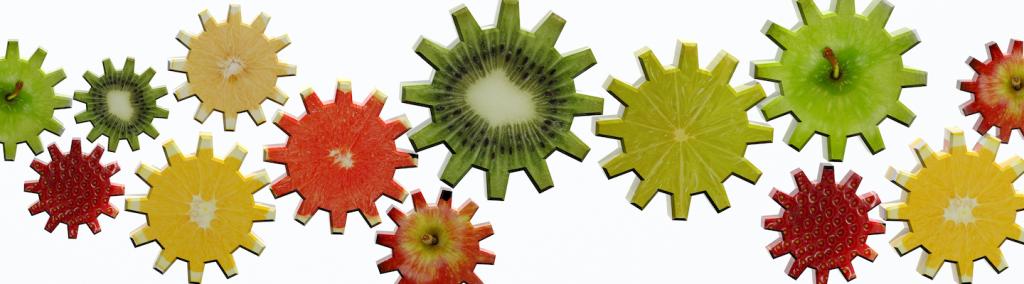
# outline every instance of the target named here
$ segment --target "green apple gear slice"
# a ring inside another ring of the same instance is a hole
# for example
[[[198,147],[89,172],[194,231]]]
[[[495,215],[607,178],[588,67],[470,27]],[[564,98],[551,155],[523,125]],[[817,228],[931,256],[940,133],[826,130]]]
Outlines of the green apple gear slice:
[[[106,136],[108,144],[107,150],[112,152],[116,151],[120,140],[127,140],[133,152],[140,148],[138,136],[144,133],[154,139],[160,134],[151,123],[156,118],[168,118],[168,111],[157,105],[157,100],[167,94],[167,89],[163,86],[154,88],[149,85],[156,72],[150,67],[141,74],[136,74],[134,70],[135,60],[130,57],[125,60],[123,68],[119,70],[115,69],[111,60],[107,59],[103,61],[104,74],[100,77],[91,72],[86,72],[83,76],[90,86],[89,90],[76,92],[73,96],[75,100],[86,104],[86,110],[75,116],[76,123],[90,122],[93,126],[87,137],[90,142],[94,141],[101,135]]]
[[[554,186],[545,159],[556,150],[582,161],[590,148],[569,130],[574,116],[601,114],[603,107],[603,99],[577,94],[573,79],[596,63],[593,53],[587,49],[563,56],[553,47],[566,21],[554,14],[549,14],[533,33],[520,29],[518,0],[503,0],[498,14],[497,27],[482,29],[466,7],[462,7],[452,13],[460,40],[449,49],[429,40],[421,40],[415,51],[437,71],[430,83],[403,86],[402,102],[431,108],[432,121],[410,135],[410,140],[417,151],[443,143],[453,152],[440,178],[450,186],[455,186],[473,166],[487,171],[487,197],[492,200],[504,200],[510,172],[524,169],[538,190],[542,191]]]
[[[56,135],[63,133],[64,126],[52,116],[55,110],[68,108],[72,105],[70,98],[56,95],[53,87],[66,78],[65,74],[61,69],[48,73],[42,70],[42,64],[47,53],[42,49],[37,49],[28,60],[21,59],[18,41],[11,40],[7,42],[6,54],[0,61],[0,141],[3,145],[4,160],[11,161],[15,159],[17,144],[26,142],[35,155],[42,153],[43,147],[39,136],[44,130]]]
[[[833,11],[822,13],[812,0],[796,0],[803,24],[792,31],[771,22],[763,32],[783,50],[776,61],[754,63],[755,78],[780,83],[779,96],[770,97],[761,109],[768,120],[792,113],[796,121],[789,131],[786,143],[800,151],[816,132],[827,137],[827,158],[832,161],[843,161],[848,136],[860,135],[873,155],[885,149],[878,125],[887,117],[909,127],[915,116],[899,99],[902,88],[924,86],[927,78],[926,72],[903,67],[902,55],[920,42],[916,34],[911,30],[903,29],[891,34],[884,27],[893,9],[892,5],[883,0],[877,0],[868,8],[865,15],[856,14],[853,0],[834,0]]]
[[[601,164],[608,176],[613,177],[632,171],[642,180],[630,194],[632,204],[643,210],[659,190],[671,193],[672,217],[678,220],[686,220],[692,195],[704,192],[719,212],[731,207],[722,183],[732,174],[754,184],[762,173],[744,155],[748,144],[772,142],[773,129],[767,125],[750,123],[746,111],[765,98],[764,90],[756,82],[736,89],[730,86],[729,82],[738,63],[737,59],[724,52],[719,54],[706,71],[698,67],[697,44],[681,43],[678,67],[665,68],[649,49],[642,51],[639,57],[646,81],[636,87],[614,78],[607,87],[609,93],[626,106],[621,118],[598,120],[596,129],[597,135],[621,140],[622,152],[611,155]]]

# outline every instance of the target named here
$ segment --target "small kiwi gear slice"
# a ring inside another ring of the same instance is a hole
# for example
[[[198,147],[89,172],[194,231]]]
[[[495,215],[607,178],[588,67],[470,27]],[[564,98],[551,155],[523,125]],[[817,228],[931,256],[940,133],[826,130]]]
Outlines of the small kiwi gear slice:
[[[92,143],[101,135],[106,136],[108,144],[107,151],[115,152],[120,140],[127,140],[133,152],[140,148],[138,136],[144,133],[154,139],[160,135],[152,124],[153,118],[168,118],[168,110],[162,108],[157,105],[157,100],[169,93],[165,87],[151,87],[150,83],[156,72],[150,67],[141,74],[136,74],[134,69],[135,62],[134,58],[127,57],[121,70],[117,70],[109,58],[103,61],[103,75],[99,76],[88,70],[83,76],[90,86],[89,90],[75,92],[74,99],[86,105],[86,110],[75,116],[76,123],[90,122],[93,127],[86,138]]]
[[[602,114],[604,99],[576,93],[573,79],[597,63],[591,51],[585,49],[563,56],[553,47],[566,21],[551,12],[533,32],[520,29],[518,0],[502,0],[496,27],[482,29],[467,8],[462,7],[452,13],[460,39],[450,49],[422,38],[415,51],[436,70],[431,83],[403,86],[402,102],[431,108],[432,121],[409,136],[413,146],[418,151],[443,143],[452,153],[441,176],[442,181],[453,187],[474,167],[487,171],[487,193],[490,200],[504,200],[509,172],[524,169],[538,190],[542,191],[554,186],[545,159],[556,150],[582,161],[590,148],[569,130],[574,116]],[[515,98],[508,104],[509,89]]]

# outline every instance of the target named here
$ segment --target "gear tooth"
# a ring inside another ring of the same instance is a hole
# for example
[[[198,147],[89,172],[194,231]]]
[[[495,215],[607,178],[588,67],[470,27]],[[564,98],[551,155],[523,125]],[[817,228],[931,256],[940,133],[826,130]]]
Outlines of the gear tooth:
[[[585,95],[577,93],[578,94],[573,95],[568,98],[568,102],[564,105],[573,115],[580,116],[599,115],[603,113],[603,98]]]
[[[1000,61],[1004,58],[1004,54],[997,43],[993,42],[990,42],[986,44],[986,46],[989,54],[992,61],[992,62],[996,62]]]
[[[487,195],[489,200],[504,200],[508,185],[509,171],[503,168],[493,168],[487,170],[486,180],[487,186]]]
[[[773,258],[777,258],[792,252],[792,248],[781,238],[779,238],[768,246],[767,248],[770,254]]]
[[[297,73],[297,67],[292,64],[281,63],[277,63],[278,70],[276,74],[278,77],[282,77],[295,76]],[[286,44],[278,50],[282,49],[288,45]],[[276,41],[285,41],[285,39],[280,39]]]
[[[388,183],[388,184],[383,190],[382,194],[387,197],[398,202],[403,202],[408,194],[408,192],[399,184],[393,180]]]
[[[17,144],[16,144],[12,142],[4,142],[3,144],[4,156],[4,160],[8,161],[12,161],[15,159],[16,151]]]
[[[732,172],[734,176],[738,177],[752,184],[756,184],[762,174],[760,170],[748,160],[744,158],[740,158]]]
[[[1024,210],[1024,194],[1015,194],[1012,201],[1013,207],[1018,211]],[[1021,241],[1024,242],[1024,237],[1022,237]]]
[[[100,233],[101,231],[102,230],[98,220],[91,220],[86,223],[87,226],[94,235]]]
[[[102,62],[104,74],[113,74],[117,72],[116,68],[114,67],[111,59],[108,58],[102,61]]]
[[[266,246],[259,237],[252,233],[248,233],[248,237],[244,238],[243,242],[241,244],[242,247],[256,255],[260,255],[264,250]]]
[[[880,199],[877,194],[878,193],[873,192],[869,192],[859,196],[863,203],[863,208],[865,212],[869,212],[872,209],[877,206],[881,203]],[[856,193],[856,187],[847,187],[852,193]],[[859,179],[858,182],[859,184]]]
[[[766,216],[762,218],[762,227],[767,230],[769,230],[781,232],[785,229],[786,225],[783,218],[775,216]]]
[[[629,129],[627,126],[625,121],[621,119],[603,119],[596,122],[596,131],[595,131],[598,136],[615,139],[622,139],[629,133]]]
[[[24,184],[24,191],[28,193],[34,193],[39,194],[42,189],[41,185],[40,187],[38,181],[26,181]]]
[[[901,103],[895,103],[890,109],[890,113],[886,116],[905,126],[910,126],[910,125],[916,117],[916,116],[905,104]]]
[[[636,159],[634,156],[627,153],[619,153],[601,162],[601,165],[604,170],[607,177],[609,178],[613,178],[626,173],[635,169],[631,166],[635,164]]]
[[[696,43],[690,42],[683,42],[681,41],[677,43],[679,52],[677,65],[679,69],[688,72],[695,72],[699,69],[698,46]]]
[[[322,100],[318,96],[314,90],[310,89],[305,89],[301,94],[303,98],[303,103],[307,113],[311,113],[318,112],[322,110],[324,106]],[[350,101],[351,97],[343,97],[338,97],[336,103],[340,104],[344,104],[346,100]]]
[[[319,209],[317,205],[308,199],[304,199],[301,203],[295,215],[295,220],[304,225],[308,223],[308,222],[317,211]]]
[[[164,150],[166,160],[170,163],[173,164],[184,159],[184,156],[180,149],[174,141],[170,139],[170,141],[163,143],[163,152]]]
[[[761,85],[755,82],[754,82],[740,86],[736,90],[736,98],[737,102],[744,110],[748,110],[754,106],[759,102],[765,99],[766,95]]]
[[[47,164],[46,164],[41,161],[37,159],[35,159],[31,162],[30,166],[36,173],[41,174],[45,173],[47,169]],[[54,156],[51,152],[51,157],[57,157],[59,156]],[[54,159],[56,158],[50,158],[52,159],[50,160]]]
[[[286,195],[296,191],[296,187],[289,176],[284,176],[284,177],[275,182],[271,187],[271,191],[275,198],[279,198]]]
[[[270,162],[280,164],[285,164],[287,161],[287,148],[284,146],[268,146],[264,148],[264,162]]]
[[[856,274],[854,269],[852,265],[852,263],[845,263],[841,265],[839,269],[842,274],[847,281],[851,281],[855,279],[856,278]],[[826,283],[827,281],[827,276],[826,278]],[[821,283],[824,284],[825,282]]]
[[[20,53],[19,42],[15,40],[9,40],[7,44],[5,59],[10,60],[21,60]]]
[[[802,21],[806,26],[814,25],[820,22],[822,17],[821,11],[814,2],[813,0],[797,0],[796,4],[801,16]]]
[[[125,189],[124,185],[111,183],[108,194],[110,196],[121,196],[125,194]],[[109,176],[113,176],[112,172]],[[115,164],[111,164],[115,166],[117,165]]]
[[[1001,272],[1008,268],[1008,264],[1006,263],[1005,258],[1002,252],[998,250],[993,250],[986,255],[985,258],[989,263],[997,272]]]
[[[927,80],[927,73],[923,71],[909,68],[904,68],[900,74],[901,78],[901,86],[906,87],[921,87],[926,86]]]
[[[712,204],[719,213],[731,207],[731,205],[726,193],[724,186],[720,183],[715,183],[705,192]]]
[[[793,196],[790,195],[777,189],[773,189],[770,193],[771,198],[784,209],[788,209],[796,207],[796,201]]]
[[[274,102],[281,105],[285,105],[288,100],[289,97],[284,91],[277,87],[274,87],[274,92],[270,94],[269,99]]]
[[[74,118],[76,123],[82,123],[91,121],[95,118],[95,114],[88,110],[86,110],[74,116]],[[76,99],[77,101],[78,94],[80,94],[76,92]]]
[[[764,117],[768,120],[772,120],[779,117],[792,112],[792,109],[787,101],[781,96],[774,96],[766,99],[765,104],[761,107],[761,111]],[[800,123],[796,123],[797,126],[793,127],[798,127]],[[808,135],[807,139],[811,138]]]
[[[31,151],[35,152],[33,153],[41,153],[43,148],[41,140],[39,137],[35,136],[36,137],[30,137],[26,142],[28,145]]]
[[[520,31],[520,26],[519,5],[518,0],[502,0],[498,15],[497,28],[503,30],[516,31]]]
[[[411,124],[406,116],[403,115],[397,118],[386,122],[385,127],[385,132],[387,136],[393,138],[391,139],[396,139],[406,132],[411,128]]]
[[[402,86],[402,102],[409,104],[426,107],[430,107],[438,104],[442,102],[435,94],[431,84],[407,84]]]
[[[154,178],[159,176],[159,171],[147,165],[140,165],[135,174],[149,184],[152,184]]]
[[[872,154],[877,154],[885,149],[884,141],[878,128],[879,127],[868,127],[859,134],[866,145]]]
[[[837,14],[847,16],[851,16],[856,15],[855,4],[855,0],[834,0],[832,10]]]
[[[804,148],[804,147],[815,133],[815,130],[811,128],[808,124],[798,122],[792,125],[787,136],[787,143],[793,148],[798,151]],[[844,139],[845,142],[845,136]]]
[[[32,69],[41,69],[44,60],[47,54],[47,52],[43,49],[39,48],[35,50],[35,51],[28,61],[28,63]]]
[[[264,113],[261,107],[256,107],[251,109],[247,110],[247,112],[253,121],[255,125],[261,125],[266,122],[265,114]]]
[[[1014,177],[1014,180],[1024,174],[1024,161],[1020,157],[1015,155],[1009,159],[999,164],[999,168],[1006,169],[1003,171],[1008,171],[1012,173],[1012,177]]]
[[[427,204],[422,192],[420,191],[416,191],[411,195],[413,195],[413,199],[414,211],[418,212],[423,210],[427,208]],[[393,219],[397,224],[399,221],[393,218]]]
[[[46,211],[46,207],[40,202],[35,202],[30,206],[28,210],[30,214],[30,215],[34,216],[45,211]],[[32,187],[30,187],[26,182],[26,192],[37,193],[39,192],[37,191],[30,191]]]
[[[720,51],[710,64],[708,68],[712,74],[712,84],[716,85],[719,84],[728,85],[729,80],[731,79],[738,64],[738,59],[724,51]]]
[[[890,48],[895,52],[902,55],[918,44],[921,43],[915,31],[907,29],[900,29],[893,34],[891,39]]]
[[[127,139],[130,147],[132,151],[138,151],[140,148],[140,144],[137,136],[128,136]],[[112,150],[116,150],[113,147]]]
[[[867,11],[866,15],[869,21],[873,23],[879,27],[884,27],[886,24],[894,8],[892,4],[885,0],[880,0],[874,1],[870,5],[866,10]]]
[[[189,83],[185,82],[180,85],[176,89],[174,94],[176,98],[176,100],[181,101],[191,97],[195,96],[195,93],[193,92]],[[201,103],[200,108],[202,108],[202,104]],[[205,121],[205,117],[203,120]],[[208,117],[208,112],[207,115]]]
[[[127,57],[125,60],[122,70],[122,72],[131,73],[135,73],[135,59],[131,57]]]
[[[237,118],[238,114],[233,112],[225,112],[224,111],[223,116],[224,121],[223,122],[225,131],[234,131],[236,127],[237,123]]]
[[[401,264],[399,260],[398,260],[390,256],[385,259],[377,264],[378,269],[381,274],[398,270]]]
[[[421,38],[415,49],[415,52],[430,65],[436,70],[439,70],[445,67],[449,64],[448,60],[449,52],[446,48],[430,40]]]
[[[386,101],[387,97],[382,91],[375,89],[371,94],[371,96],[364,102],[363,106],[365,109],[367,115],[371,115],[375,117],[379,116],[381,111],[383,108]]]
[[[470,219],[475,215],[479,208],[479,205],[471,201],[466,201],[458,210],[458,215],[465,218]]]
[[[52,159],[60,159],[64,157],[64,153],[61,152],[56,143],[52,143],[54,144],[50,144],[47,148],[47,150]],[[42,172],[38,170],[37,170],[37,172]],[[43,168],[38,168],[41,169]]]
[[[352,92],[352,83],[350,80],[346,79],[339,79],[337,80],[336,89],[336,97],[340,94],[348,94],[351,98]]]
[[[967,151],[966,144],[963,131],[958,128],[952,127],[946,129],[945,146],[944,151],[948,153],[962,153]]]
[[[638,185],[634,186],[628,194],[630,202],[639,209],[644,209],[650,202],[658,191],[658,184],[649,180],[640,180]],[[680,194],[686,195],[686,199],[680,198],[680,201],[687,201],[685,202],[676,203],[673,199],[673,207],[672,212],[680,211],[682,215],[677,217],[685,219],[688,211],[689,199],[688,201],[689,195],[681,193]]]
[[[780,82],[786,78],[787,73],[785,68],[781,62],[775,61],[767,61],[763,62],[754,62],[754,77],[757,79],[773,82]]]
[[[198,140],[197,147],[196,156],[206,159],[213,159],[213,146],[214,146],[212,134],[203,132],[205,133],[200,133]]]
[[[994,161],[995,157],[998,152],[1000,145],[1001,140],[989,135],[983,135],[976,144],[973,149],[974,151],[979,153],[981,156],[990,161]]]
[[[931,147],[921,139],[916,139],[911,145],[912,149],[913,149],[918,160],[921,165],[927,167],[929,162],[936,159],[937,155]]]
[[[176,257],[169,254],[168,250],[163,250],[158,257],[154,265],[154,269],[162,274],[166,272],[175,261]]]
[[[990,68],[988,65],[981,61],[973,57],[969,57],[967,61],[968,64],[975,72],[979,73],[983,73],[987,72]]]
[[[1023,228],[1018,224],[1014,224],[1008,231],[1006,234],[1006,238],[1019,242],[1020,242],[1024,241],[1024,228]],[[1013,201],[1017,201],[1019,200],[1017,196],[1015,196],[1015,200]]]
[[[763,28],[762,31],[765,35],[783,50],[787,50],[796,46],[798,41],[797,35],[790,30],[777,24],[772,22],[768,22]]]
[[[204,31],[207,31],[212,29],[216,27],[217,23],[213,16],[212,15],[208,10],[204,10],[199,13],[199,18],[203,27]]]
[[[1012,132],[1013,129],[1006,127],[1002,127],[998,129],[998,139],[1002,141],[1006,141],[1008,142],[1011,136]]]
[[[660,62],[658,58],[654,55],[653,51],[648,48],[644,48],[637,52],[637,55],[645,77],[647,81],[656,81],[664,76],[665,71],[664,67]]]
[[[93,142],[100,137],[102,133],[100,129],[93,127],[90,131],[87,136],[87,140],[91,142]],[[114,151],[117,149],[111,149],[108,147],[109,150]]]
[[[961,261],[953,264],[956,268],[955,274],[960,283],[972,283],[973,267],[974,267],[973,260],[967,260]]]
[[[218,265],[224,274],[226,278],[231,278],[237,275],[238,271],[237,266],[235,260],[231,254],[226,255],[222,256],[216,260]]]
[[[270,47],[274,52],[278,52],[282,50],[291,44],[290,36],[286,35],[281,36],[270,39],[268,43]],[[295,74],[295,69],[293,65],[289,74],[278,74],[281,76],[290,76]],[[284,71],[286,73],[289,71]]]
[[[225,164],[234,169],[239,169],[248,151],[240,144],[236,144],[229,154],[224,160]]]
[[[273,221],[276,216],[276,208],[272,205],[260,203],[256,203],[254,208],[254,212],[253,221],[256,222],[260,222]]]
[[[805,262],[798,259],[794,259],[794,260],[790,262],[789,267],[787,271],[787,275],[788,275],[792,278],[797,279],[803,272],[803,271],[807,269],[807,265]]]
[[[52,233],[56,228],[59,223],[59,221],[54,217],[56,216],[49,216],[46,224],[43,228],[48,232]]]
[[[188,260],[188,277],[189,283],[200,283],[202,279],[204,273],[205,263],[201,261],[197,260]]]
[[[151,124],[150,124],[143,126],[143,132],[152,139],[156,139],[159,135],[159,131]]]
[[[77,239],[78,231],[80,224],[67,224],[67,230],[68,238],[71,239]]]
[[[527,161],[526,168],[526,173],[539,192],[542,192],[553,187],[554,183],[547,165],[543,160],[531,159]]]
[[[227,23],[232,24],[241,24],[241,10],[240,5],[236,4],[230,4],[229,7],[227,18]]]
[[[274,122],[284,133],[289,134],[296,133],[300,128],[300,122],[296,118],[281,111],[278,111],[275,116]]]
[[[897,251],[901,256],[906,254],[915,249],[921,246],[921,243],[913,232],[908,232],[893,239],[890,243]],[[926,257],[929,253],[926,252],[922,253],[922,257]],[[935,268],[937,271],[938,267]]]
[[[976,81],[960,80],[962,81],[958,81],[958,88],[963,91],[973,93],[978,93],[978,82]],[[976,110],[972,112],[968,113],[967,106],[971,104],[970,100],[968,103],[961,106],[965,115],[973,114],[978,112]]]
[[[369,204],[365,208],[361,208],[359,211],[369,227],[374,227],[380,224],[382,220],[378,211],[375,205]],[[341,230],[337,232],[338,234],[343,233],[343,225]],[[335,232],[333,228],[331,232]],[[332,228],[334,227],[332,224]]]
[[[605,85],[606,90],[618,101],[625,106],[629,106],[634,103],[637,103],[641,95],[639,90],[635,87],[627,83],[611,77]]]
[[[980,134],[985,135],[989,132],[994,125],[994,121],[989,119],[985,119],[984,117],[980,117],[977,121],[975,126],[975,130]],[[1009,141],[1005,141],[1002,143],[1006,143]],[[965,111],[966,113],[966,108]]]
[[[548,13],[539,25],[533,32],[539,45],[552,47],[555,44],[566,22],[563,18],[553,13]]]
[[[195,36],[187,32],[183,31],[179,31],[179,32],[176,37],[177,41],[187,48],[191,48],[191,43],[195,37]]]
[[[376,239],[375,243],[379,245],[391,248],[397,246],[397,239],[395,233],[377,232]]]
[[[249,193],[255,193],[261,190],[271,182],[269,177],[265,170],[260,170],[250,175],[245,177],[246,180],[253,190]]]
[[[187,63],[187,62],[185,58],[173,58],[168,61],[168,69],[171,71],[184,73],[188,72]]]
[[[589,49],[583,49],[562,57],[555,66],[557,72],[574,78],[578,76],[591,67],[596,64],[596,60],[591,50]]]
[[[463,6],[451,14],[454,21],[457,32],[461,41],[465,42],[478,40],[482,32],[481,28],[468,8]]]
[[[260,13],[253,21],[250,25],[252,28],[260,33],[264,33],[268,25],[271,18],[270,17],[267,13]]]
[[[389,217],[394,223],[399,224],[405,219],[406,215],[402,211],[397,209],[398,208],[391,207],[387,212],[387,213]]]
[[[580,138],[571,132],[568,132],[563,134],[554,142],[557,150],[579,161],[583,161],[590,149]]]
[[[900,187],[905,191],[909,191],[910,189],[909,185],[911,181],[915,180],[915,176],[911,173],[900,171],[890,167],[887,171],[886,176],[889,180],[895,184]]]
[[[461,180],[469,171],[472,167],[472,163],[476,155],[476,152],[464,152],[460,153],[452,154],[448,160],[441,175],[441,180],[450,186],[457,185]]]
[[[477,264],[494,264],[496,260],[496,255],[493,253],[486,250],[480,250],[478,254],[476,254],[476,258],[475,260]],[[481,283],[478,278],[476,283]],[[489,224],[487,227],[490,228]],[[475,274],[472,275],[475,277]]]

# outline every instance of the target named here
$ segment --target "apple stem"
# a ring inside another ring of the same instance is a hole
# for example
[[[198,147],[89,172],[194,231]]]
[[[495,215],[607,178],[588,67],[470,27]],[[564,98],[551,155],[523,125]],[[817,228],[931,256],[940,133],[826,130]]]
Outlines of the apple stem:
[[[831,69],[831,73],[830,77],[834,80],[838,80],[841,75],[841,71],[839,66],[838,61],[833,51],[830,47],[825,47],[823,52],[823,56],[828,60],[832,67]]]
[[[1021,77],[1015,76],[1011,78],[1011,86],[1012,86],[1014,90],[1018,91],[1022,90],[1023,87],[1024,89],[1024,84],[1022,84],[1022,81]]]
[[[435,236],[432,234],[425,234],[421,237],[421,241],[426,245],[430,246],[434,246],[438,244],[439,243],[439,239]]]
[[[20,93],[23,88],[24,83],[22,82],[24,81],[17,81],[15,85],[15,87],[13,91],[4,98],[9,101],[10,101],[17,97]]]

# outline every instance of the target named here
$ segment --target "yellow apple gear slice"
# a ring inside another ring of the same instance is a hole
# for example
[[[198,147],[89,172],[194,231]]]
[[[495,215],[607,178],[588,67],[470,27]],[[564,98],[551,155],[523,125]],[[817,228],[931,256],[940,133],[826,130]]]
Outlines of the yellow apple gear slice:
[[[240,5],[230,5],[226,22],[217,22],[206,9],[199,14],[204,31],[196,36],[183,31],[179,32],[177,40],[190,50],[185,58],[174,58],[169,61],[169,70],[187,74],[188,81],[180,86],[175,92],[175,96],[180,101],[196,95],[201,102],[194,118],[202,124],[213,111],[222,112],[224,121],[224,130],[234,131],[238,113],[247,112],[256,125],[261,125],[266,119],[260,105],[264,100],[269,99],[283,106],[288,98],[284,92],[276,87],[277,77],[294,76],[296,72],[295,66],[279,62],[277,52],[288,46],[291,42],[286,34],[272,39],[263,34],[270,18],[267,14],[261,14],[250,24],[242,23]]]
[[[197,154],[193,156],[183,155],[173,140],[164,144],[168,165],[164,170],[158,170],[146,165],[141,165],[136,174],[152,187],[145,197],[127,198],[125,207],[128,211],[147,215],[147,224],[132,232],[131,238],[134,245],[139,246],[155,241],[163,248],[154,267],[158,272],[163,273],[178,259],[188,262],[189,283],[200,283],[206,262],[217,262],[228,279],[238,273],[232,253],[240,247],[258,255],[262,252],[265,246],[251,230],[254,222],[271,221],[275,218],[275,207],[254,202],[253,194],[269,184],[269,179],[264,170],[245,177],[238,170],[248,151],[237,145],[224,160],[214,157],[212,136],[203,133],[199,139]]]
[[[1024,210],[1024,195],[1016,191],[1012,183],[1024,173],[1024,161],[1015,156],[1001,163],[995,161],[1000,142],[997,138],[985,134],[972,150],[967,149],[962,129],[951,128],[947,130],[944,151],[935,152],[919,138],[912,144],[921,165],[913,172],[903,172],[889,169],[889,178],[907,193],[904,201],[884,205],[884,216],[888,221],[907,221],[909,230],[890,241],[900,255],[904,255],[920,247],[924,248],[918,269],[921,274],[932,279],[945,261],[954,262],[959,283],[972,283],[974,261],[983,258],[998,272],[1005,270],[1007,265],[999,246],[1007,239],[1021,242],[1023,230],[1015,221],[1018,211]]]

